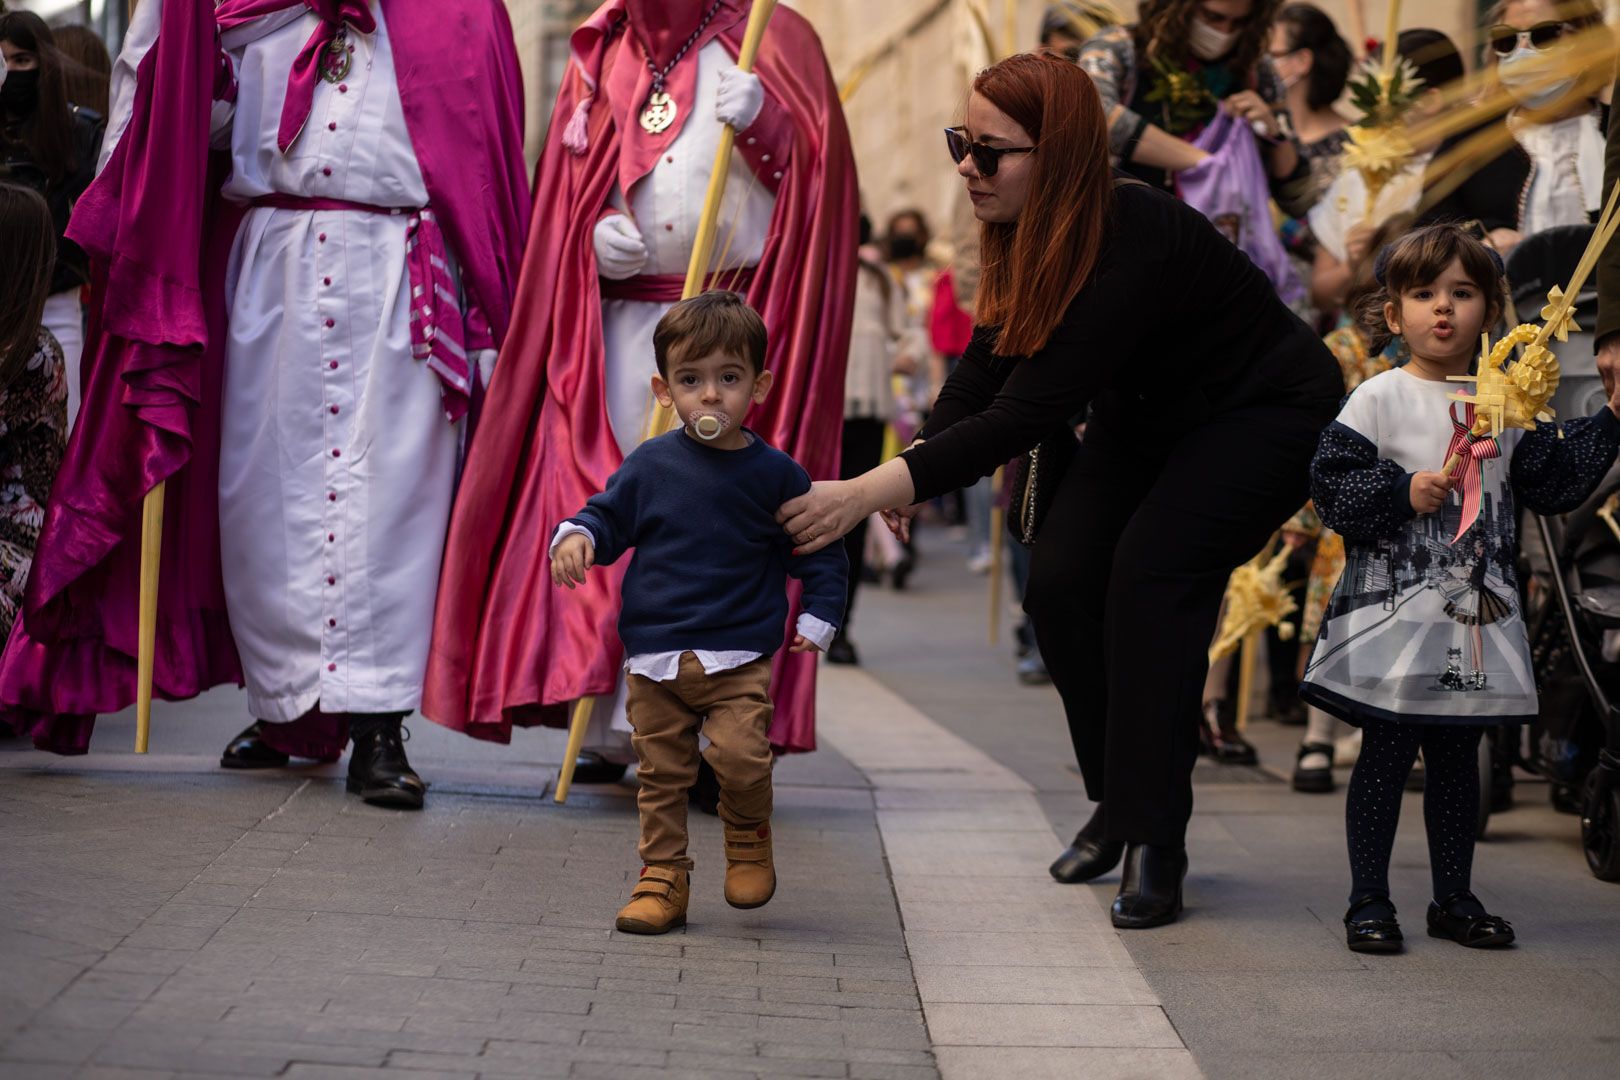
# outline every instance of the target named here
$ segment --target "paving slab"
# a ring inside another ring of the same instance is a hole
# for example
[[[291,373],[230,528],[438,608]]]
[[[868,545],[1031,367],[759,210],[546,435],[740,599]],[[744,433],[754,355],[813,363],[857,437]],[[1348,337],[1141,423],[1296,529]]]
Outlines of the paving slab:
[[[834,751],[784,760],[776,771],[779,894],[766,909],[739,913],[721,899],[722,839],[717,820],[693,813],[694,897],[687,928],[655,940],[611,929],[636,870],[634,783],[577,788],[566,807],[553,803],[548,786],[563,751],[563,732],[520,732],[512,748],[488,747],[414,720],[410,754],[433,785],[425,813],[398,814],[367,807],[342,792],[342,764],[231,775],[217,769],[217,746],[242,723],[240,693],[228,690],[155,710],[153,755],[128,753],[129,717],[104,719],[91,755],[63,760],[0,741],[0,929],[1,1075],[362,1077],[678,1077],[899,1075],[937,1078],[867,780]]]
[[[1183,1056],[1158,1059],[1166,1071],[1196,1068],[1213,1080],[1266,1078],[1417,1077],[1515,1080],[1522,1077],[1620,1075],[1620,1044],[1612,1019],[1620,1013],[1620,890],[1591,878],[1580,855],[1577,821],[1550,809],[1545,785],[1522,775],[1513,810],[1493,817],[1475,860],[1475,890],[1489,907],[1513,919],[1521,943],[1507,952],[1467,950],[1423,936],[1429,884],[1420,795],[1407,795],[1390,879],[1411,947],[1402,957],[1361,957],[1344,949],[1340,922],[1348,889],[1343,833],[1343,792],[1313,797],[1292,792],[1286,782],[1301,730],[1260,720],[1248,732],[1261,753],[1262,768],[1233,770],[1201,762],[1195,772],[1186,917],[1170,927],[1117,935],[1124,966],[1155,996],[1187,1048]],[[1023,686],[1015,680],[1008,610],[1000,649],[984,645],[984,581],[962,575],[959,549],[924,531],[922,559],[906,593],[875,592],[862,597],[857,637],[865,669],[903,701],[1025,782],[1060,843],[1089,817],[1057,696],[1050,686]],[[939,1067],[945,1076],[1019,1074],[1013,1062],[1033,1076],[1153,1075],[1150,1059],[1125,1059],[1122,1073],[1080,1067],[1076,1059],[1001,1056],[1009,1051],[939,1047]],[[988,968],[996,963],[992,936],[941,936],[909,942],[924,1000],[954,985],[964,955]],[[879,815],[953,815],[965,792],[901,790],[878,788]],[[1058,945],[1052,967],[1093,968],[1092,948],[1084,937]],[[1117,890],[1117,873],[1075,890],[1100,914]],[[975,899],[987,884],[1010,882],[1015,860],[999,859],[969,887]],[[1030,934],[1016,944],[1019,967],[1041,962],[1041,934]],[[926,879],[897,876],[902,901]],[[1057,851],[1056,842],[1034,866],[1039,872]],[[1004,815],[990,819],[989,832],[1010,822]],[[1019,904],[1032,893],[1008,890]]]

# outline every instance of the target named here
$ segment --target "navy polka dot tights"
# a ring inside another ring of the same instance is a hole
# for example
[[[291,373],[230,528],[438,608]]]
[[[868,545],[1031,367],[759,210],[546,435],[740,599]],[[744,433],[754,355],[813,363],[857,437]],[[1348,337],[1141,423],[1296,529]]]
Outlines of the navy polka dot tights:
[[[1363,725],[1363,744],[1347,791],[1346,824],[1352,882],[1351,903],[1366,897],[1388,898],[1388,870],[1399,818],[1404,785],[1421,747],[1425,766],[1424,819],[1428,838],[1434,897],[1440,900],[1470,887],[1479,805],[1478,745],[1485,729],[1479,726],[1406,724],[1368,720]],[[1360,918],[1379,917],[1381,905],[1365,909]]]

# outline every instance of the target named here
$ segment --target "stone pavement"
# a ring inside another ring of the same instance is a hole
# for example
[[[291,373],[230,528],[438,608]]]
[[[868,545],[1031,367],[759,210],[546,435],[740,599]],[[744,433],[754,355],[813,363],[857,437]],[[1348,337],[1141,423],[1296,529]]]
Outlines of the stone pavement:
[[[1521,777],[1515,809],[1494,818],[1476,856],[1475,890],[1489,908],[1513,920],[1520,944],[1509,951],[1475,951],[1426,937],[1422,923],[1430,888],[1419,795],[1407,796],[1390,880],[1409,941],[1407,954],[1362,958],[1344,949],[1341,922],[1348,885],[1343,835],[1343,790],[1324,796],[1297,795],[1286,784],[1300,730],[1260,721],[1249,732],[1262,751],[1262,770],[1197,767],[1185,918],[1168,928],[1119,935],[1119,940],[1203,1073],[1212,1080],[1267,1078],[1581,1078],[1620,1075],[1620,887],[1593,879],[1580,854],[1577,819],[1551,810],[1545,784]],[[1009,651],[985,647],[984,579],[966,579],[959,556],[925,533],[924,543],[941,549],[917,571],[908,594],[869,594],[857,610],[854,635],[867,668],[904,700],[1029,782],[1058,836],[1067,838],[1089,815],[1054,692],[1015,683]],[[1116,873],[1093,885],[1073,887],[1104,908],[1119,886]]]
[[[1527,783],[1478,856],[1478,892],[1522,931],[1519,949],[1479,954],[1421,936],[1427,864],[1413,798],[1393,878],[1413,944],[1405,957],[1359,958],[1342,949],[1342,796],[1296,796],[1270,771],[1200,768],[1186,919],[1168,929],[1120,935],[1105,920],[1117,877],[1093,886],[1058,887],[1044,867],[1086,812],[1054,694],[1014,683],[1009,652],[985,646],[983,586],[935,534],[911,592],[865,594],[855,624],[866,668],[825,673],[821,751],[779,764],[777,830],[782,889],[766,909],[739,913],[720,900],[718,822],[694,815],[695,891],[690,926],[665,938],[639,939],[609,929],[635,867],[633,786],[579,787],[563,808],[546,791],[562,748],[561,732],[521,732],[511,748],[478,744],[416,720],[410,752],[435,785],[424,814],[379,812],[342,793],[340,765],[233,776],[215,768],[218,748],[244,720],[236,691],[158,708],[151,756],[135,758],[127,715],[104,721],[91,756],[63,760],[0,741],[0,1077],[343,1077],[1033,1077],[1587,1077],[1620,1071],[1620,893],[1586,874],[1572,820],[1546,808],[1543,786]],[[1268,767],[1290,766],[1293,731],[1256,725]]]
[[[436,784],[425,814],[373,810],[343,793],[337,767],[232,776],[213,768],[219,743],[240,720],[237,694],[226,690],[187,706],[157,710],[151,759],[128,755],[130,725],[119,718],[98,732],[97,752],[78,761],[48,758],[9,743],[0,770],[0,1076],[228,1076],[351,1077],[370,1072],[415,1077],[839,1077],[906,1080],[936,1076],[867,784],[832,751],[788,761],[779,770],[781,889],[769,908],[734,912],[720,899],[721,837],[716,819],[694,816],[695,899],[687,931],[651,940],[612,932],[612,914],[628,895],[637,828],[630,787],[578,788],[565,808],[554,805],[541,783],[514,783],[561,756],[561,733],[525,732],[509,753],[416,723],[412,750]]]

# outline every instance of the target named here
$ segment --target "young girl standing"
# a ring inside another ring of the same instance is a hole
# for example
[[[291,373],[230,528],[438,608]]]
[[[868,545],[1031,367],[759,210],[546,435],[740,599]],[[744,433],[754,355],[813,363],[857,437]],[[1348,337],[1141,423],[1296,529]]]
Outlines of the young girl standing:
[[[1423,802],[1434,896],[1427,915],[1429,934],[1473,947],[1506,946],[1515,936],[1507,920],[1489,914],[1469,890],[1478,811],[1478,744],[1486,724],[1533,720],[1538,704],[1515,575],[1519,505],[1540,513],[1567,513],[1591,495],[1620,448],[1620,390],[1597,415],[1563,424],[1562,439],[1551,424],[1469,443],[1474,407],[1450,397],[1468,385],[1447,380],[1470,373],[1482,330],[1500,315],[1504,281],[1500,258],[1457,225],[1435,225],[1412,232],[1380,254],[1376,277],[1382,288],[1362,308],[1375,351],[1393,334],[1403,337],[1411,360],[1363,382],[1322,436],[1312,467],[1312,495],[1323,522],[1346,538],[1347,560],[1301,688],[1306,701],[1363,729],[1363,745],[1349,787],[1345,816],[1353,886],[1345,919],[1348,948],[1360,952],[1398,952],[1403,942],[1386,880],[1405,779],[1421,747],[1428,773]],[[1462,461],[1448,473],[1435,471],[1459,449]]]

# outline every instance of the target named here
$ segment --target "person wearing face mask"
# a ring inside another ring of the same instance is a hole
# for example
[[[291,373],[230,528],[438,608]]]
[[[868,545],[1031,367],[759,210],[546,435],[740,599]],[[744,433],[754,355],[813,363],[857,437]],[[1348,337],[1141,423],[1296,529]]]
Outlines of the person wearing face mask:
[[[1524,237],[1555,226],[1587,223],[1600,208],[1605,125],[1596,94],[1601,74],[1586,78],[1556,70],[1558,56],[1571,36],[1602,26],[1601,10],[1594,0],[1509,0],[1494,9],[1489,40],[1499,79],[1519,104],[1506,118],[1515,139],[1529,158],[1530,173],[1523,191],[1519,232]]]
[[[54,753],[85,753],[95,715],[128,706],[136,694],[133,640],[142,500],[161,480],[166,493],[154,695],[182,699],[224,682],[244,684],[252,725],[227,745],[224,768],[277,768],[295,756],[335,761],[352,741],[346,788],[368,803],[405,810],[423,807],[426,787],[405,756],[403,719],[420,704],[437,580],[466,426],[509,327],[530,202],[524,163],[522,77],[504,5],[471,0],[140,0],[116,65],[106,161],[76,208],[68,231],[95,259],[93,338],[83,410],[58,481],[22,614],[0,659],[0,719]]]
[[[1151,184],[1173,190],[1175,175],[1202,163],[1209,155],[1192,142],[1221,109],[1244,120],[1255,130],[1273,196],[1286,215],[1302,215],[1312,202],[1311,170],[1288,126],[1284,86],[1267,52],[1273,21],[1281,0],[1143,0],[1136,25],[1105,28],[1082,47],[1079,63],[1097,85],[1108,118],[1111,155],[1121,169]]]
[[[1437,145],[1416,146],[1403,168],[1381,188],[1374,206],[1368,206],[1368,188],[1359,170],[1343,169],[1307,217],[1316,246],[1311,282],[1312,299],[1324,311],[1339,312],[1358,266],[1368,253],[1370,239],[1381,224],[1396,215],[1416,210],[1421,198],[1428,165],[1437,152]],[[1438,30],[1418,28],[1401,31],[1396,44],[1397,54],[1410,64],[1424,87],[1407,115],[1408,123],[1434,117],[1444,106],[1442,90],[1465,76],[1463,57],[1449,38]]]
[[[72,208],[92,180],[105,126],[102,115],[68,101],[63,57],[47,24],[31,11],[0,14],[0,53],[4,58],[5,82],[0,88],[0,179],[32,187],[45,197],[57,229],[58,243],[44,319],[62,347],[69,391],[68,422],[70,428],[78,412],[84,333],[81,289],[89,281],[87,260],[80,247],[64,237]]]
[[[1313,187],[1319,195],[1338,173],[1339,158],[1348,139],[1346,119],[1334,106],[1345,90],[1352,62],[1350,49],[1327,14],[1311,3],[1290,3],[1281,10],[1273,27],[1267,52],[1286,92],[1285,98],[1290,125],[1311,168]]]

